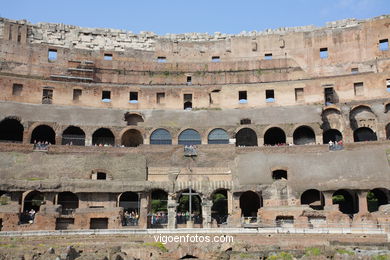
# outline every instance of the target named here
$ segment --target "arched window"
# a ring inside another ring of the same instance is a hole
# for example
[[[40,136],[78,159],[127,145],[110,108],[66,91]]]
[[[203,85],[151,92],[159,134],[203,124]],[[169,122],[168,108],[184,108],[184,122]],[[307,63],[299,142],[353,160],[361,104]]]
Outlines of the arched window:
[[[255,131],[249,128],[243,128],[237,132],[236,135],[236,146],[257,146],[258,144],[257,139],[257,135]]]
[[[339,205],[339,209],[342,213],[347,214],[351,216],[356,213],[359,212],[359,206],[358,197],[355,191],[344,189],[342,189],[337,191],[333,194],[332,201],[333,199],[333,204],[337,204]]]
[[[18,120],[10,118],[6,118],[0,122],[0,141],[23,142],[23,134],[24,128],[23,126]]]
[[[229,144],[229,137],[226,131],[223,129],[218,128],[211,131],[208,136],[208,144]]]
[[[128,129],[122,136],[122,145],[124,145],[126,147],[136,147],[142,144],[143,144],[143,139],[142,135],[138,130],[134,129]]]
[[[138,123],[140,123],[144,122],[144,120],[141,115],[130,113],[126,113],[125,116],[125,120],[127,123],[127,125],[138,125]]]
[[[368,210],[369,212],[373,212],[378,211],[379,207],[382,205],[384,205],[389,204],[390,200],[390,192],[388,189],[382,188],[375,188],[377,189],[370,190],[367,195],[367,202]]]
[[[115,138],[111,130],[107,128],[100,128],[94,132],[92,136],[92,144],[95,145],[114,145],[115,143]]]
[[[293,141],[295,145],[314,144],[315,144],[315,136],[314,132],[310,127],[306,126],[300,126],[294,131],[293,136]]]
[[[228,207],[227,190],[225,189],[219,189],[212,194],[212,200],[213,204],[211,210],[211,214],[212,218],[216,220],[217,224],[223,224],[227,222],[228,211]]]
[[[312,208],[316,210],[323,210],[324,206],[324,197],[321,191],[314,189],[309,189],[311,190],[306,190],[301,196],[301,205],[308,205]]]
[[[172,143],[172,138],[170,133],[168,130],[160,128],[154,131],[153,132],[150,137],[150,144],[163,145],[171,145]]]
[[[41,126],[37,126],[33,131],[31,135],[31,143],[38,142],[48,142],[51,144],[55,144],[55,132],[50,126],[44,125],[39,125]]]
[[[179,145],[196,145],[201,144],[201,139],[200,134],[195,130],[191,129],[187,129],[180,133],[179,138]]]
[[[366,127],[360,127],[354,131],[354,142],[371,141],[375,141],[377,140],[377,136],[375,132],[370,128]]]
[[[275,180],[286,179],[287,181],[287,171],[285,170],[274,170],[272,173],[272,179]]]
[[[264,145],[274,145],[285,144],[286,142],[286,136],[284,131],[280,128],[276,127],[272,127],[265,132],[264,137]]]
[[[84,146],[85,144],[85,134],[83,130],[81,128],[73,126],[69,126],[69,127],[65,129],[62,135],[62,145],[73,145]]]
[[[245,191],[240,197],[240,206],[242,214],[240,214],[244,217],[250,217],[254,220],[258,219],[257,218],[257,214],[258,210],[262,205],[261,204],[261,200],[258,194],[252,191]]]

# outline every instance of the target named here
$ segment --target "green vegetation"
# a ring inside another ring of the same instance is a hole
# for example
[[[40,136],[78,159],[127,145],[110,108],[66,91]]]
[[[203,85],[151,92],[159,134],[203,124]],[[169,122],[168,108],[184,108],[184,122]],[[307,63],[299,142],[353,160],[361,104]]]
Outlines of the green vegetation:
[[[252,255],[248,253],[240,253],[239,256],[241,259],[250,258],[252,258]]]
[[[162,211],[166,212],[167,210],[167,200],[161,200],[155,199],[157,200],[152,200],[151,203],[151,209],[153,213],[156,213]]]
[[[35,177],[29,177],[31,178],[27,178],[26,180],[31,181],[43,180],[43,178]]]
[[[267,258],[269,260],[293,260],[293,255],[287,252],[280,252],[280,253],[276,255],[272,255]]]
[[[305,252],[305,256],[317,256],[321,255],[321,249],[319,248],[306,248]]]
[[[339,254],[341,254],[352,255],[350,256],[355,255],[355,253],[351,251],[344,249],[338,248],[340,249],[336,249],[336,252]]]
[[[159,249],[163,252],[168,252],[168,250],[163,243],[159,242],[153,242],[149,243],[144,243],[145,246],[151,246]]]
[[[345,200],[344,196],[342,195],[336,195],[332,197],[333,202],[334,204],[338,204],[344,202]]]
[[[390,255],[376,255],[372,256],[372,259],[375,260],[390,260]]]

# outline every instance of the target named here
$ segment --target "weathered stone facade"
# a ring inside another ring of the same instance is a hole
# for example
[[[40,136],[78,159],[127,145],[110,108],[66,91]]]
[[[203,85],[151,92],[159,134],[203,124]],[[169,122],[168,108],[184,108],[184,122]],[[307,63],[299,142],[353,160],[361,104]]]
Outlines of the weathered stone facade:
[[[146,32],[138,35],[118,30],[82,28],[59,24],[33,23],[0,19],[0,141],[0,189],[2,193],[0,211],[2,230],[78,229],[115,228],[155,228],[154,213],[167,215],[161,226],[172,229],[189,226],[209,228],[214,227],[264,227],[282,225],[299,227],[382,226],[389,231],[390,173],[389,161],[390,115],[390,84],[389,15],[363,21],[349,20],[331,23],[322,28],[311,27],[289,28],[236,35],[214,34],[189,34],[160,36]],[[181,214],[188,210],[188,202],[182,196],[194,191],[194,224]],[[123,217],[127,210],[136,214],[129,223]],[[32,221],[27,214],[32,210],[38,211]],[[157,201],[165,205],[155,210]],[[329,145],[336,140],[343,143]]]

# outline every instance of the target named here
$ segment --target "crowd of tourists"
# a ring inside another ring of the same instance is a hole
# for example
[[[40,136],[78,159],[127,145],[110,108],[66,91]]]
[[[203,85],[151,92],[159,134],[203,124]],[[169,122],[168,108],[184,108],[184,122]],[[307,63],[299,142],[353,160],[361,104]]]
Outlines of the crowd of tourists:
[[[51,144],[50,142],[46,141],[38,141],[38,143],[35,139],[34,142],[34,149],[37,150],[47,150],[48,148]]]
[[[329,142],[329,149],[332,150],[342,150],[343,148],[343,141],[341,140],[337,141],[336,139],[334,142],[331,140]]]
[[[202,224],[202,218],[199,214],[195,213],[191,213],[191,214],[187,211],[185,212],[180,212],[176,214],[176,223],[179,224],[186,224],[190,219],[190,215],[192,220],[193,222],[194,220],[194,224]]]
[[[158,213],[154,213],[148,214],[148,217],[151,225],[160,225],[167,224],[168,222],[168,217],[166,213],[167,212],[156,212]]]
[[[123,218],[123,226],[137,226],[138,224],[139,216],[137,212],[138,211],[133,211],[129,213],[128,211],[125,211]]]

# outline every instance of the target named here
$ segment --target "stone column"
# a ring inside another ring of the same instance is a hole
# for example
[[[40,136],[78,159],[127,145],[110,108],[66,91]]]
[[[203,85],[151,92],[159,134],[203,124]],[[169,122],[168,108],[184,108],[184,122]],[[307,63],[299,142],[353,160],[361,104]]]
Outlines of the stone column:
[[[325,207],[324,208],[328,207],[333,206],[333,201],[332,197],[333,193],[329,192],[325,192],[327,191],[323,192],[324,200]]]
[[[211,228],[211,215],[212,201],[206,198],[205,198],[203,199],[202,200],[202,205],[201,203],[202,209],[203,227],[204,228]]]
[[[368,191],[358,191],[358,196],[359,212],[357,213],[362,214],[368,213],[368,209],[367,198]]]
[[[173,193],[169,193],[168,196],[168,206],[167,204],[168,210],[168,224],[167,228],[170,229],[175,229],[176,227],[176,215],[177,203],[174,197],[174,195]]]
[[[56,199],[56,195],[58,194],[54,193],[45,193],[44,196],[45,205],[51,206],[54,205],[54,200]]]
[[[140,205],[139,219],[138,224],[139,228],[144,229],[148,228],[147,227],[147,217],[148,211],[149,197],[149,193],[142,192],[142,193],[137,194],[139,195]]]
[[[62,143],[62,136],[57,136],[56,134],[55,139],[55,144],[57,145],[61,145]]]
[[[293,144],[293,137],[291,136],[292,137],[288,136],[286,138],[286,143],[289,144]]]
[[[23,142],[21,143],[25,144],[29,144],[30,143],[29,136],[30,138],[29,133],[29,132],[27,127],[24,128],[27,129],[23,131]]]
[[[228,226],[231,227],[240,227],[241,225],[241,209],[239,203],[239,195],[242,195],[240,194],[232,194],[232,212],[228,219]]]

